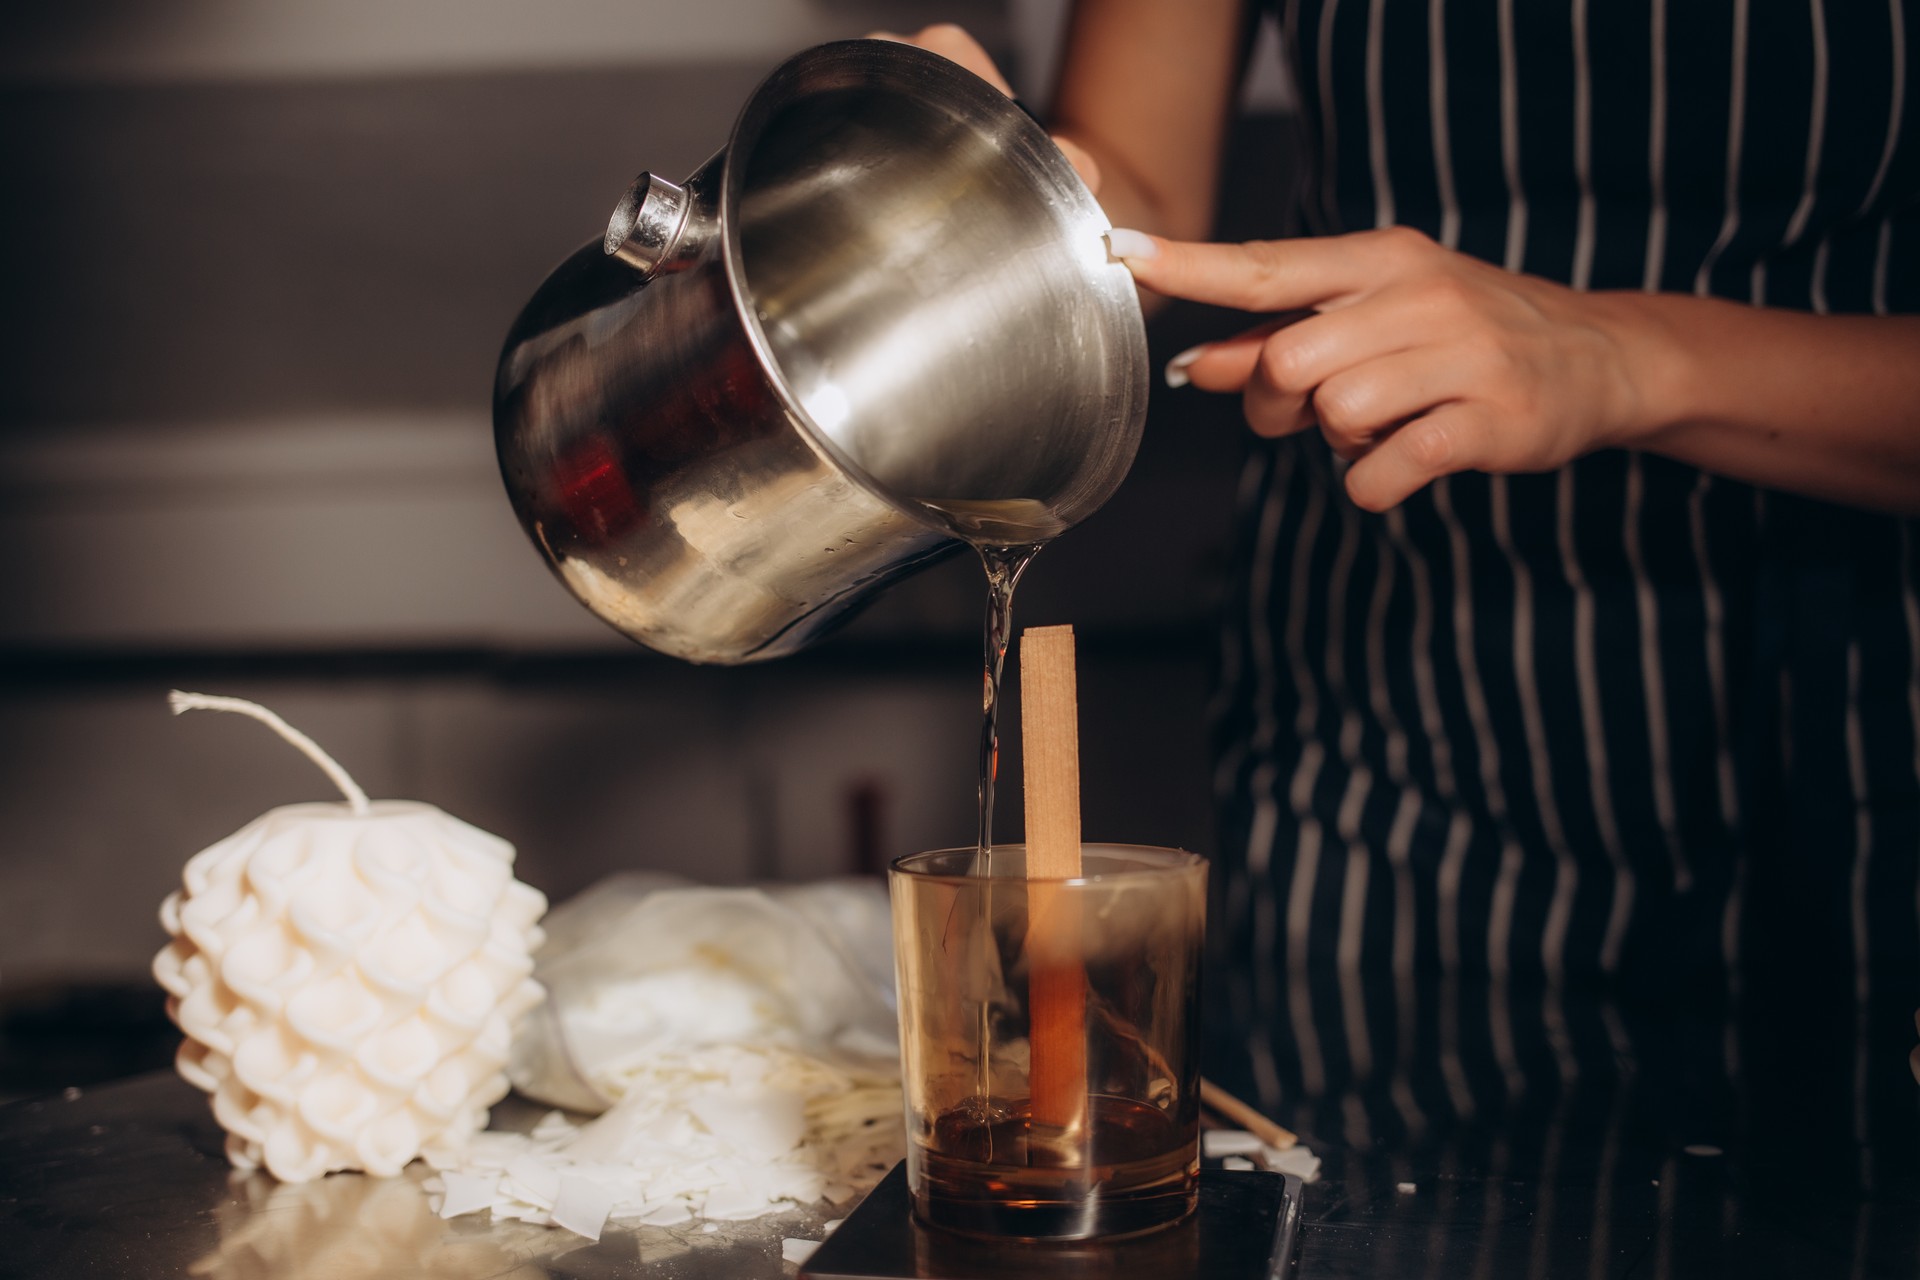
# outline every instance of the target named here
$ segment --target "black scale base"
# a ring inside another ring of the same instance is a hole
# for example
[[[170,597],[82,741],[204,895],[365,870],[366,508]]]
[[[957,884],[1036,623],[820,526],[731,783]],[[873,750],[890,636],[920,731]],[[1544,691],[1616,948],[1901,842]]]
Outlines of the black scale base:
[[[1260,1171],[1202,1170],[1197,1212],[1181,1225],[1114,1243],[992,1242],[926,1228],[912,1221],[904,1162],[886,1176],[800,1270],[800,1280],[1120,1280],[1125,1277],[1177,1280],[1283,1280],[1290,1266],[1299,1217],[1301,1183],[1298,1178]]]

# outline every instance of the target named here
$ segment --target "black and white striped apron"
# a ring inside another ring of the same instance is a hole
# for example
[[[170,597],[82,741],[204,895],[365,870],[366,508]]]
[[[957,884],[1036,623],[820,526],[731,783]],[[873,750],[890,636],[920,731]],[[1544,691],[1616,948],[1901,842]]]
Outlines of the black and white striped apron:
[[[1356,510],[1313,433],[1256,447],[1242,486],[1238,557],[1215,715],[1221,826],[1216,923],[1223,951],[1209,1067],[1283,1115],[1317,1107],[1320,1129],[1366,1143],[1564,1083],[1630,1051],[1620,1003],[1702,1002],[1775,1011],[1787,1034],[1845,1039],[1841,1078],[1814,1082],[1857,1134],[1920,1123],[1906,1058],[1920,1001],[1920,556],[1913,522],[1758,489],[1655,456],[1606,450],[1552,474],[1444,479],[1384,516]],[[1920,312],[1920,134],[1912,75],[1920,7],[1897,0],[1282,0],[1278,11],[1309,137],[1300,211],[1322,233],[1405,223],[1486,261],[1586,288],[1698,293],[1816,312]],[[1743,1040],[1729,1032],[1715,1049],[1735,1076]]]

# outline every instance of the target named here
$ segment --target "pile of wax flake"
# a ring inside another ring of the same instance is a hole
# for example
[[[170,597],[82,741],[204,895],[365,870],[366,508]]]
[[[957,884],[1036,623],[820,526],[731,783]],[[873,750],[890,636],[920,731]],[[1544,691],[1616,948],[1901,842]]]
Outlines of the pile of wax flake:
[[[609,1218],[667,1227],[697,1219],[740,1221],[816,1202],[847,1203],[871,1187],[905,1152],[898,1074],[834,1065],[789,1048],[716,1045],[663,1053],[627,1068],[621,1100],[599,1117],[577,1124],[560,1111],[549,1112],[529,1134],[477,1133],[462,1151],[428,1154],[439,1176],[426,1184],[443,1219],[490,1209],[494,1217],[558,1226],[596,1240]]]
[[[1282,1148],[1266,1145],[1258,1136],[1243,1130],[1217,1129],[1202,1132],[1202,1154],[1209,1158],[1221,1158],[1223,1167],[1232,1170],[1266,1169],[1271,1172],[1296,1175],[1309,1184],[1318,1180],[1322,1161],[1303,1144]]]

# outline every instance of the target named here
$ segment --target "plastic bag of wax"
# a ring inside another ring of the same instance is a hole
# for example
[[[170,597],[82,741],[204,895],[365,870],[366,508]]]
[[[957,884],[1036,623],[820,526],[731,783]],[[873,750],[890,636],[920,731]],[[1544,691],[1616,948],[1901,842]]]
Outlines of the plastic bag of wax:
[[[726,1046],[789,1050],[870,1075],[897,1077],[897,1040],[889,907],[884,887],[873,881],[844,880],[747,888],[713,888],[658,874],[624,873],[608,878],[551,911],[543,922],[547,940],[537,955],[536,976],[549,992],[545,1005],[521,1024],[508,1067],[513,1085],[524,1095],[577,1112],[599,1113],[624,1097],[629,1086],[663,1058],[687,1060],[701,1050]]]

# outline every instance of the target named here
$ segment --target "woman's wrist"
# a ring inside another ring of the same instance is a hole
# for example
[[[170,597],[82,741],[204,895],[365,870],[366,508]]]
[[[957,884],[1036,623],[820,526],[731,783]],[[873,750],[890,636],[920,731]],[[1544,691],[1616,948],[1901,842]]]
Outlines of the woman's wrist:
[[[1616,359],[1609,415],[1612,426],[1601,443],[1605,446],[1657,451],[1672,434],[1699,420],[1698,400],[1704,378],[1685,313],[1697,299],[1632,291],[1587,294],[1597,310],[1597,325],[1608,338]]]
[[[1730,478],[1846,504],[1907,515],[1920,514],[1920,438],[1913,406],[1920,403],[1920,317],[1826,316],[1676,294],[1595,294],[1595,320],[1610,333],[1621,355],[1613,379],[1623,389],[1614,438],[1595,441],[1656,453]]]

